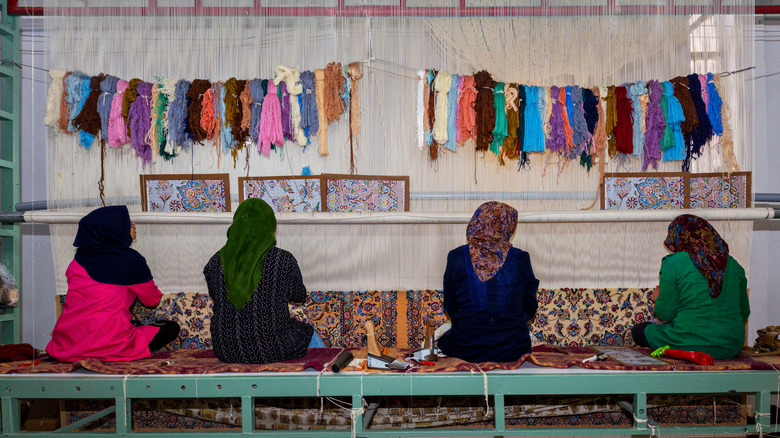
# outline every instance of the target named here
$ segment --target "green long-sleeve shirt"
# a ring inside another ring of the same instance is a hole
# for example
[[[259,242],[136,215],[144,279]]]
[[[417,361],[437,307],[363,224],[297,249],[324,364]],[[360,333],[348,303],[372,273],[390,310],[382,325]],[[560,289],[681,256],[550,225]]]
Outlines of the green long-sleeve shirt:
[[[655,303],[654,311],[657,317],[668,323],[646,326],[645,336],[653,349],[668,345],[672,348],[708,353],[715,359],[723,359],[732,358],[739,353],[744,343],[745,335],[744,323],[750,314],[745,273],[740,264],[730,256],[724,273],[722,292],[717,298],[711,298],[708,292],[708,283],[706,277],[696,268],[687,252],[678,252],[664,257],[660,272],[659,295]]]

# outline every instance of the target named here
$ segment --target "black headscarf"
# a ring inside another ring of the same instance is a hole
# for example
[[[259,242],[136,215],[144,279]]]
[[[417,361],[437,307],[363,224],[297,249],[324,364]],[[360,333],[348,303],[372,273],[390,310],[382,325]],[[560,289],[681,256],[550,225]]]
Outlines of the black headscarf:
[[[85,216],[79,221],[79,227],[73,245],[77,247],[75,260],[82,265],[93,280],[102,283],[121,285],[130,285],[144,283],[150,281],[153,277],[144,257],[130,247],[132,240],[130,233],[131,223],[127,206],[110,206],[96,209]]]

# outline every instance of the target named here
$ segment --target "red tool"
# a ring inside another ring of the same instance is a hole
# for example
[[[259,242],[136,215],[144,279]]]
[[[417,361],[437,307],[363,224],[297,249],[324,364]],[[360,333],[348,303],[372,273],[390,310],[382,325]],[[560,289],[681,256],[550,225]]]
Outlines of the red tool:
[[[676,349],[671,349],[668,345],[657,349],[650,355],[656,357],[661,355],[684,360],[700,365],[712,365],[714,361],[711,355],[701,352],[695,352]]]

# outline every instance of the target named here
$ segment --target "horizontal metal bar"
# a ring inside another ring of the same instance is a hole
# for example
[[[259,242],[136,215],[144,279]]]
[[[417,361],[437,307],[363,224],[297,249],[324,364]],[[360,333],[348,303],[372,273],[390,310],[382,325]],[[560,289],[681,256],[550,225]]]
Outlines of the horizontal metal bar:
[[[546,192],[542,191],[522,192],[502,192],[410,192],[410,200],[434,200],[438,201],[459,200],[496,200],[500,201],[507,200],[594,200],[597,192]]]
[[[776,210],[772,208],[744,208],[736,209],[649,210],[637,211],[547,211],[523,212],[518,215],[518,223],[563,223],[582,222],[586,223],[609,222],[646,222],[669,221],[684,213],[694,214],[708,220],[754,220],[771,219],[775,217]],[[330,212],[315,212],[311,213],[276,213],[277,223],[281,225],[320,225],[325,224],[358,225],[369,224],[382,225],[405,224],[467,224],[471,218],[473,212],[406,212],[390,213],[368,212],[335,213]],[[232,213],[159,213],[137,212],[130,215],[137,224],[232,224]],[[75,224],[83,217],[84,212],[30,211],[23,213],[24,223]],[[0,222],[9,222],[20,221],[17,213],[0,213]]]
[[[16,119],[15,115],[9,112],[4,110],[0,110],[0,120],[11,121],[12,121]]]
[[[17,164],[12,161],[1,159],[0,160],[0,168],[13,169],[18,168],[18,164]]]
[[[755,193],[755,202],[763,202],[776,203],[774,202],[780,203],[780,193]]]

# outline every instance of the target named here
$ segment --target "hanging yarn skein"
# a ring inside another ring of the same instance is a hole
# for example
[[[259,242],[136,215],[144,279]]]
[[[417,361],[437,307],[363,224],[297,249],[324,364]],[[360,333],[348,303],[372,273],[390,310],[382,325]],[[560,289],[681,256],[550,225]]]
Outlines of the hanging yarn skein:
[[[349,122],[350,152],[350,173],[354,174],[356,170],[355,166],[354,151],[354,137],[359,135],[361,127],[361,115],[360,104],[359,81],[363,75],[361,65],[358,61],[348,64],[349,84]]]
[[[452,82],[452,77],[448,72],[440,71],[436,77],[433,84],[436,93],[435,104],[435,122],[432,129],[432,134],[435,141],[440,144],[446,143],[448,139],[448,133],[447,129],[448,117],[449,93]]]
[[[518,157],[517,144],[518,141],[517,136],[519,123],[518,112],[518,85],[513,83],[505,87],[504,99],[505,103],[504,107],[506,123],[506,136],[503,141],[501,149],[503,155],[510,159],[514,159]]]
[[[266,156],[270,155],[271,144],[279,146],[283,145],[284,139],[281,124],[281,106],[277,94],[277,89],[273,82],[269,81],[267,85],[267,91],[264,99],[261,118],[259,128],[259,141],[257,145],[259,152]]]
[[[661,158],[661,151],[660,144],[664,134],[666,123],[661,105],[661,99],[663,95],[663,86],[656,80],[651,80],[647,83],[649,90],[649,101],[645,118],[646,128],[644,140],[644,147],[642,171],[646,171],[648,166],[652,165],[654,169],[658,169],[658,162]]]
[[[458,137],[457,141],[459,145],[463,145],[468,140],[476,137],[476,104],[477,90],[475,86],[475,78],[471,75],[463,77],[463,87],[458,99],[459,112],[460,116],[459,121]]]
[[[128,81],[121,79],[117,81],[116,92],[112,100],[108,126],[108,138],[109,146],[115,148],[120,147],[129,142],[125,120],[122,115],[122,107],[124,99],[124,93],[129,85]]]
[[[44,124],[51,127],[58,127],[58,121],[60,117],[60,104],[64,88],[63,82],[66,72],[60,69],[50,69],[49,74],[52,81],[49,87],[46,104],[46,113],[44,119]]]
[[[425,70],[417,70],[417,81],[416,104],[417,111],[416,114],[416,134],[418,149],[423,152],[426,144],[425,135],[425,88],[426,74]]]
[[[137,157],[141,158],[144,165],[151,164],[153,155],[152,149],[150,144],[146,142],[146,135],[150,128],[151,122],[151,110],[150,103],[153,83],[141,82],[136,86],[136,98],[131,104],[128,113],[128,123],[130,131],[130,143],[136,153]]]
[[[492,131],[495,125],[495,102],[493,94],[493,90],[496,84],[489,72],[483,70],[474,75],[475,85],[477,92],[475,103],[476,119],[476,151],[487,151],[493,139]]]
[[[451,77],[451,81],[450,89],[447,95],[448,106],[447,121],[447,140],[443,145],[443,147],[452,151],[457,151],[457,121],[458,115],[457,111],[459,107],[458,102],[458,88],[460,81],[460,76],[453,74]]]
[[[309,135],[316,135],[319,129],[319,118],[315,80],[315,73],[311,71],[303,71],[300,77],[303,90],[301,108],[301,127],[308,132]]]
[[[97,76],[89,77],[87,96],[82,106],[80,113],[74,118],[73,122],[74,126],[87,135],[81,134],[81,145],[89,149],[95,138],[99,134],[101,127],[101,120],[97,108],[99,97],[101,93],[100,86],[101,82],[105,79],[106,75],[101,73]]]
[[[333,62],[328,64],[325,70],[324,103],[325,113],[328,124],[339,119],[341,114],[345,111],[346,108],[341,99],[340,94],[346,83],[346,80],[342,72],[342,67],[340,63]]]
[[[101,124],[100,129],[100,137],[102,141],[107,142],[108,140],[108,125],[113,98],[116,92],[118,77],[109,75],[104,78],[100,85],[101,92],[96,105],[96,109],[99,115]]]
[[[318,153],[322,156],[326,156],[329,154],[327,141],[328,135],[328,124],[327,111],[325,103],[325,91],[326,87],[325,82],[325,69],[315,69],[314,73],[315,79],[315,92],[317,108],[318,122],[318,136],[319,144]]]
[[[490,146],[490,151],[498,157],[500,165],[504,165],[501,150],[504,139],[507,135],[507,122],[505,109],[506,103],[504,92],[505,83],[501,82],[497,82],[493,89],[495,116],[495,123],[492,132],[493,137]]]
[[[191,102],[188,94],[191,84],[189,81],[182,79],[176,83],[175,98],[169,105],[168,121],[170,140],[171,145],[175,148],[182,148],[187,151],[190,148],[193,138],[189,123],[187,119],[188,114],[187,111]]]

